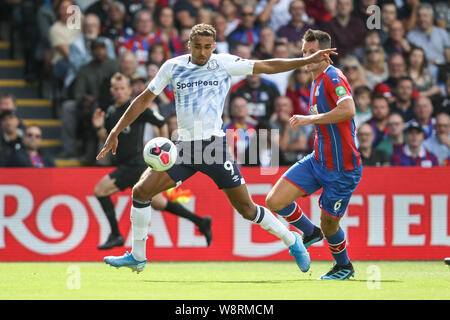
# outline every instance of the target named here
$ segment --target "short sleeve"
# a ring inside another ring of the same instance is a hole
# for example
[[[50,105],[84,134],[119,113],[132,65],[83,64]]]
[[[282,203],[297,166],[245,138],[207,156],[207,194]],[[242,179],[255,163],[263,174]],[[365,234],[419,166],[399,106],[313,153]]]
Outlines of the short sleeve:
[[[333,75],[334,74],[326,74],[324,77],[324,81],[325,91],[328,96],[332,99],[336,106],[342,101],[346,99],[352,99],[351,90],[347,82],[343,79],[337,74]]]
[[[170,82],[172,70],[172,64],[169,59],[169,61],[164,62],[154,79],[149,83],[148,88],[153,94],[158,95],[159,95]]]
[[[219,54],[218,57],[224,68],[231,76],[242,76],[249,75],[253,74],[253,68],[255,61],[251,60],[244,59],[234,55],[226,54]]]

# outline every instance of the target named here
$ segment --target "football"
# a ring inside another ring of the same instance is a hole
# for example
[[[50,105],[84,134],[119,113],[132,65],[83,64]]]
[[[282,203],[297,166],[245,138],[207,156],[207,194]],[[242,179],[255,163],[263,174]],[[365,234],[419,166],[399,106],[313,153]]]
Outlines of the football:
[[[143,156],[144,160],[148,166],[157,171],[163,171],[167,170],[172,167],[175,163],[177,158],[177,149],[174,143],[168,139],[163,137],[156,137],[147,142],[144,148],[143,152]]]

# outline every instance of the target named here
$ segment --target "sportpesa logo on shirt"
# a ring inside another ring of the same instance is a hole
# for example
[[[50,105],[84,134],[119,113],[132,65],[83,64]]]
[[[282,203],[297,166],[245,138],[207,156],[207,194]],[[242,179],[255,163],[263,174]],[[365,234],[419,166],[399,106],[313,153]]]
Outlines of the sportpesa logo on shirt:
[[[204,80],[200,80],[196,81],[184,83],[178,82],[176,84],[177,89],[182,89],[194,87],[203,86],[217,86],[219,85],[219,81],[215,80],[208,80],[202,81]]]

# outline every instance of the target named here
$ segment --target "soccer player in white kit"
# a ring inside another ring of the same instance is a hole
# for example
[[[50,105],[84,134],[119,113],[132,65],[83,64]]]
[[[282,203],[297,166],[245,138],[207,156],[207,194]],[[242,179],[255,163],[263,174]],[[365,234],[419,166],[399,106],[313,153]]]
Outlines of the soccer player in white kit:
[[[260,60],[256,61],[242,59],[236,56],[227,54],[214,54],[216,33],[212,26],[205,24],[197,24],[191,30],[189,44],[191,53],[167,60],[145,90],[134,100],[112,130],[97,158],[101,158],[110,151],[115,154],[118,143],[118,135],[141,114],[158,94],[169,84],[174,88],[179,140],[177,145],[179,156],[176,164],[169,170],[162,172],[147,169],[133,188],[132,193],[133,202],[130,218],[132,225],[132,251],[121,256],[110,256],[103,258],[106,263],[115,267],[128,267],[137,272],[142,271],[146,264],[146,243],[151,215],[151,198],[163,191],[178,185],[199,171],[210,176],[220,189],[224,191],[233,207],[246,219],[257,223],[264,229],[281,239],[288,248],[302,272],[308,272],[310,265],[310,257],[303,244],[301,236],[295,232],[291,232],[267,209],[254,203],[249,194],[244,180],[237,166],[228,155],[222,127],[222,114],[225,100],[229,90],[232,76],[266,73],[271,74],[295,69],[311,63],[315,63],[325,60],[331,62],[329,54],[338,54],[332,49],[321,50],[306,58]],[[215,163],[203,158],[206,150],[212,150]]]

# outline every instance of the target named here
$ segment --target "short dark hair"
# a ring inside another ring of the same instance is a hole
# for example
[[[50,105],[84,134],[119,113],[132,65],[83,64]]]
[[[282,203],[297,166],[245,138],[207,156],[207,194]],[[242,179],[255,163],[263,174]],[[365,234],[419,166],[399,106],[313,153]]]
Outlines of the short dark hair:
[[[398,78],[400,79],[398,79],[396,84],[398,85],[400,82],[405,81],[410,81],[410,82],[414,88],[414,81],[410,76],[406,75],[403,75]]]
[[[368,86],[362,85],[363,86],[358,86],[354,91],[354,96],[358,96],[364,94],[368,94],[370,96],[372,95],[372,91],[371,90]]]
[[[326,32],[319,30],[308,29],[304,35],[302,39],[302,41],[309,42],[313,42],[317,40],[319,44],[319,48],[322,49],[326,49],[331,48],[331,36]]]

